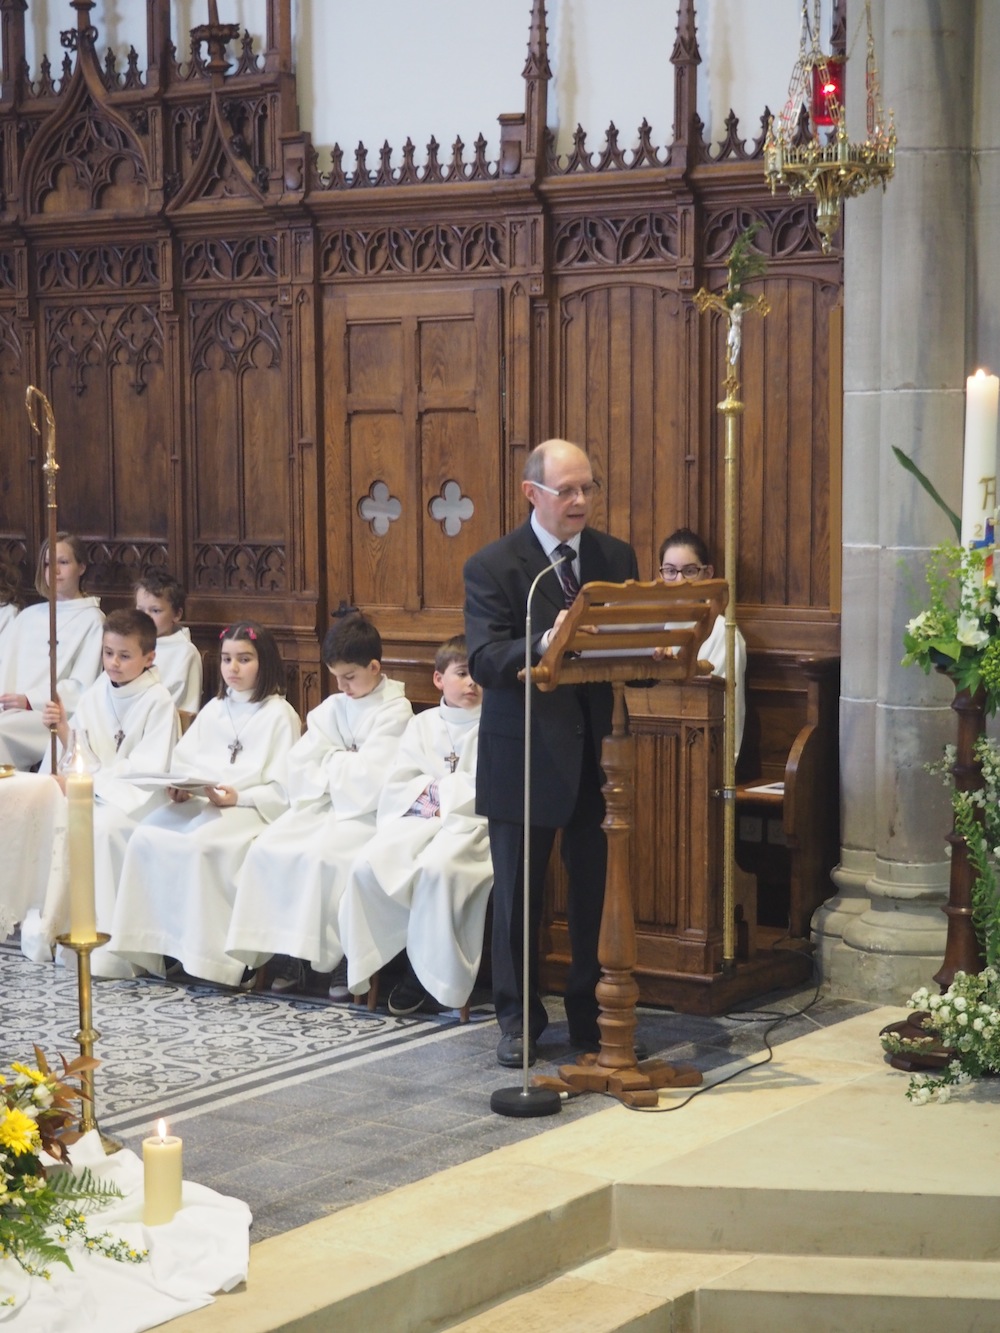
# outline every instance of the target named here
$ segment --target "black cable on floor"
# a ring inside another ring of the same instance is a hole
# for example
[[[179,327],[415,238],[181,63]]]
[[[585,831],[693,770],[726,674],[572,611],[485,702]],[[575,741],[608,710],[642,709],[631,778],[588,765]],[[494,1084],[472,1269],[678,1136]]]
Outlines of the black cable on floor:
[[[813,979],[815,984],[812,996],[803,1008],[787,1013],[771,1010],[749,1011],[737,1011],[722,1016],[734,1022],[758,1022],[773,1019],[761,1035],[768,1054],[764,1058],[745,1065],[716,1082],[698,1087],[681,1101],[665,1106],[647,1107],[631,1105],[621,1102],[625,1109],[639,1113],[656,1114],[675,1112],[685,1107],[698,1097],[719,1088],[750,1071],[764,1066],[773,1060],[774,1051],[769,1039],[772,1032],[786,1022],[804,1015],[817,1003],[821,985],[815,956],[812,960]],[[618,1097],[612,1092],[603,1092],[602,1094],[618,1102]]]

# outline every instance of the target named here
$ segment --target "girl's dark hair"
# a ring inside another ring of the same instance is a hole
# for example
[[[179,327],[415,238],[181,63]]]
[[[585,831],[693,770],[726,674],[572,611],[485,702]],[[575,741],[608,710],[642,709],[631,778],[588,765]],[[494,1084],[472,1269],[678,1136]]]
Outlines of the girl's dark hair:
[[[78,564],[87,565],[87,557],[86,548],[82,540],[77,536],[65,531],[58,531],[56,535],[56,544],[66,544],[71,548],[74,559]],[[45,578],[45,560],[48,550],[48,538],[41,545],[35,576],[35,588],[41,597],[47,599],[49,595],[49,588]],[[82,593],[86,568],[80,580],[79,587]]]
[[[250,642],[257,653],[259,666],[256,684],[251,699],[252,703],[260,702],[274,694],[285,695],[285,671],[274,636],[270,631],[256,622],[247,620],[235,622],[222,630],[219,636],[221,644],[227,640]],[[227,686],[221,675],[217,698],[225,697]]]
[[[698,562],[704,566],[712,563],[706,543],[700,535],[688,527],[681,527],[665,538],[660,547],[657,563],[662,564],[665,552],[672,546],[687,546],[695,552]]]
[[[338,618],[325,635],[322,646],[322,660],[329,667],[337,662],[366,667],[374,660],[381,662],[383,650],[381,637],[375,625],[360,612],[354,612]]]
[[[12,558],[0,550],[0,606],[12,604],[19,608],[23,605],[23,599],[20,592],[20,569]]]

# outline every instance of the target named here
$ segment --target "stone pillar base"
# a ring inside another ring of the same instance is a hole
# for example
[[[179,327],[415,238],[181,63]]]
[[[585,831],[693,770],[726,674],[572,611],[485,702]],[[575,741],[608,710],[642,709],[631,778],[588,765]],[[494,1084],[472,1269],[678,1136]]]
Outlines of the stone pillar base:
[[[884,1003],[904,1003],[918,986],[930,985],[944,955],[947,924],[942,908],[947,899],[948,861],[934,864],[900,864],[876,858],[875,873],[866,882],[872,903],[859,914],[852,914],[843,927],[840,941],[829,948],[825,977],[830,993]]]
[[[817,909],[811,921],[811,938],[818,970],[825,992],[837,995],[841,993],[833,988],[831,977],[833,951],[841,944],[844,932],[871,904],[867,886],[875,868],[874,852],[866,850],[843,848],[841,862],[831,873],[831,878],[838,891]],[[853,998],[853,992],[844,992],[844,998]]]

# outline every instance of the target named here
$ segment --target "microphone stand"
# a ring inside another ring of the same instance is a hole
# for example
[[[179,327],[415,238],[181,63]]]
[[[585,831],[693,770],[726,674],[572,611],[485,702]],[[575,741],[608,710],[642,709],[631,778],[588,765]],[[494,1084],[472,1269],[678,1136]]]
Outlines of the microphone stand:
[[[490,1106],[493,1113],[520,1118],[534,1118],[557,1113],[561,1110],[562,1099],[558,1090],[529,1086],[529,1001],[531,948],[538,946],[531,939],[530,919],[531,769],[532,655],[532,602],[538,584],[545,575],[554,570],[568,558],[564,555],[551,562],[535,577],[528,591],[525,617],[524,728],[523,887],[522,986],[522,1086],[496,1089],[491,1095]]]

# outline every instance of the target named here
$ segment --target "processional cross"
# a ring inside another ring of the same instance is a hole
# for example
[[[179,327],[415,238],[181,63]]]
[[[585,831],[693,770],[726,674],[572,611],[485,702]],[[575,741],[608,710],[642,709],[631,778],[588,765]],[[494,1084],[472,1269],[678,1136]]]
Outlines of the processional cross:
[[[770,308],[765,296],[746,292],[743,284],[764,274],[766,263],[764,256],[750,249],[754,237],[762,224],[758,223],[746,229],[736,240],[727,259],[728,283],[723,291],[715,294],[702,288],[692,297],[700,313],[710,309],[727,319],[725,399],[716,406],[725,419],[724,495],[725,525],[724,550],[724,574],[730,590],[725,613],[726,678],[725,685],[723,812],[723,973],[730,976],[735,970],[736,933],[735,910],[735,778],[736,756],[735,717],[735,678],[738,475],[737,420],[745,406],[738,398],[738,366],[741,348],[743,315],[751,311],[765,318]]]

